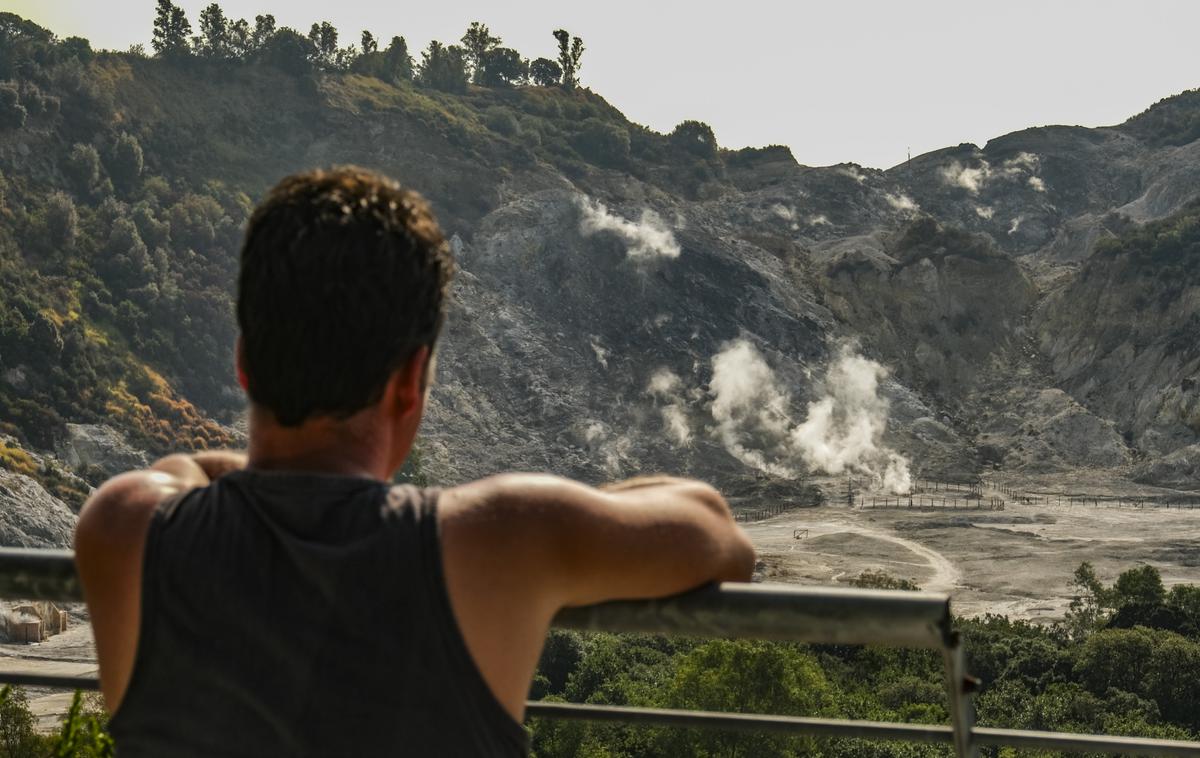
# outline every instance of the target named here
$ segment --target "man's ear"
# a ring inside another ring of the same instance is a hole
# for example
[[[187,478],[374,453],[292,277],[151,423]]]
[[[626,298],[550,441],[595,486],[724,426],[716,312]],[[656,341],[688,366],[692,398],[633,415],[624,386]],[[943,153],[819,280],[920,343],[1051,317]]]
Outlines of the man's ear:
[[[427,370],[431,355],[429,347],[423,346],[416,350],[407,362],[393,373],[388,390],[392,395],[395,408],[404,413],[419,405],[425,393]]]
[[[235,348],[235,368],[238,383],[245,392],[249,393],[249,381],[245,370],[243,338],[239,335],[236,341]]]

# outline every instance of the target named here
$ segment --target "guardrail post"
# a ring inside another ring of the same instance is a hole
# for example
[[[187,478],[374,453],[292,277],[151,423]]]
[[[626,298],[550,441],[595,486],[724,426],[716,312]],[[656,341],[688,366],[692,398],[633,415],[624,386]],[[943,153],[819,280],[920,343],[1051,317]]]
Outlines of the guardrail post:
[[[960,758],[979,758],[979,749],[974,736],[975,716],[971,696],[976,686],[976,680],[966,675],[965,652],[960,632],[952,632],[943,651],[947,688],[950,701],[950,711],[954,740],[955,754]]]

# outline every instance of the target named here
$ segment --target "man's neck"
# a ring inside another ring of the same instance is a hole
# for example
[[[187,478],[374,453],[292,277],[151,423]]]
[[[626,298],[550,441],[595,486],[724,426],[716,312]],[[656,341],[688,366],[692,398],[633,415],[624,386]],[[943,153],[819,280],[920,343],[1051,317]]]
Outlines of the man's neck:
[[[386,431],[368,420],[355,417],[345,420],[322,418],[310,420],[297,427],[282,427],[269,414],[257,409],[251,409],[248,453],[248,468],[261,470],[308,471],[387,480],[391,476],[389,456],[390,451]]]

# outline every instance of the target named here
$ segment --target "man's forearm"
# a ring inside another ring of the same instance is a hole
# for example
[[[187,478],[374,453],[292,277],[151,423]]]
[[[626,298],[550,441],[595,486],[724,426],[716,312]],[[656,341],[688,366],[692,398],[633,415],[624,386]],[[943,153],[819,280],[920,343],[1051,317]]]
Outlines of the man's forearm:
[[[609,492],[620,491],[667,485],[679,484],[688,480],[665,475],[650,475],[634,477],[626,480],[600,485],[598,489]]]

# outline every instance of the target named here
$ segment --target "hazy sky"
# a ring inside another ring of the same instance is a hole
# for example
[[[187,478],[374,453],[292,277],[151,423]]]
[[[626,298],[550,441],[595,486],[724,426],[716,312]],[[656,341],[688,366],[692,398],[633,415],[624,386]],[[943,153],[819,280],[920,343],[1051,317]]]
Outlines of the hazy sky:
[[[1124,120],[1161,98],[1200,85],[1200,54],[1194,40],[1200,24],[1200,3],[1187,0],[908,0],[867,0],[698,2],[605,0],[492,3],[464,0],[405,2],[226,0],[221,7],[234,18],[272,12],[280,24],[306,31],[314,20],[330,20],[342,32],[342,45],[357,41],[363,28],[384,39],[404,34],[414,54],[430,40],[456,41],[470,21],[479,20],[527,57],[554,57],[553,29],[563,26],[586,41],[582,81],[638,122],[664,132],[689,117],[711,123],[722,146],[788,144],[800,162],[815,166],[850,161],[885,168],[919,153],[962,142],[977,142],[1028,126],[1051,124],[1110,125]],[[155,2],[97,2],[93,0],[6,0],[0,6],[33,20],[62,36],[86,36],[98,47],[122,49],[139,42],[148,45]],[[181,2],[193,24],[206,1]]]

